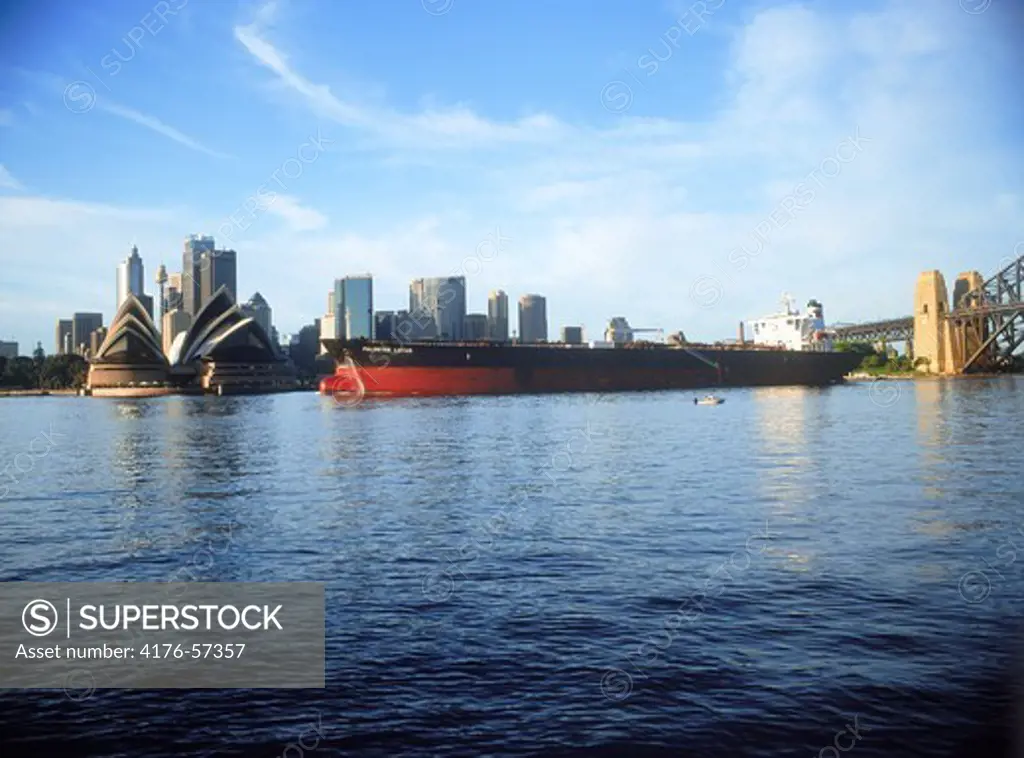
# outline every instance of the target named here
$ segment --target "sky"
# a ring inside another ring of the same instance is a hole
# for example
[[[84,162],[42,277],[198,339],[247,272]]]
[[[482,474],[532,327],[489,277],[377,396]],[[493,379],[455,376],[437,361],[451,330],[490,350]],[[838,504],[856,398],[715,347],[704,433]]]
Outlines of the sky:
[[[917,274],[937,268],[951,281],[962,270],[991,274],[1024,249],[1022,54],[1015,47],[1024,16],[1012,0],[866,0],[855,2],[772,2],[733,0],[281,0],[253,3],[231,0],[7,0],[0,15],[0,338],[53,351],[55,322],[77,310],[114,315],[116,265],[138,244],[151,294],[158,264],[179,271],[184,237],[201,232],[238,251],[239,297],[258,291],[269,301],[280,333],[294,332],[323,314],[334,277],[372,272],[377,310],[405,308],[414,277],[465,275],[470,312],[484,311],[489,290],[546,295],[551,336],[563,325],[580,323],[595,340],[613,315],[706,341],[736,336],[738,321],[776,311],[783,293],[823,302],[826,321],[849,323],[910,314]]]

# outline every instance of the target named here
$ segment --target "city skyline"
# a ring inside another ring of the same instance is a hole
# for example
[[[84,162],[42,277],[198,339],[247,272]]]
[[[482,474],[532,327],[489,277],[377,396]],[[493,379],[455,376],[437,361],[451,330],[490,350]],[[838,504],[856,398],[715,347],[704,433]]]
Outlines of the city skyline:
[[[135,241],[151,263],[178,269],[182,229],[206,230],[247,260],[236,282],[240,298],[258,290],[271,302],[281,331],[292,333],[323,315],[323,283],[346,271],[374,270],[377,302],[397,308],[410,281],[425,272],[471,278],[466,311],[485,312],[487,291],[542,292],[549,298],[549,327],[582,323],[594,334],[613,316],[710,340],[734,336],[737,321],[772,311],[782,291],[823,301],[833,321],[859,321],[909,314],[918,271],[991,270],[1018,247],[1024,183],[1011,167],[1020,165],[1020,106],[1010,79],[1020,63],[1008,32],[1018,21],[1006,3],[968,14],[959,4],[868,2],[855,7],[713,1],[699,20],[688,14],[691,3],[653,1],[603,5],[584,39],[570,9],[544,6],[531,11],[456,2],[434,15],[415,2],[397,13],[369,4],[343,12],[328,3],[186,4],[139,44],[126,37],[150,6],[96,15],[89,7],[33,8],[1,33],[0,60],[13,75],[0,100],[0,238],[5,274],[0,284],[0,339],[48,345],[65,302],[84,312],[111,312],[109,259]],[[469,39],[492,27],[504,29],[493,60],[465,66]],[[57,59],[18,30],[45,23],[64,52]],[[179,56],[199,40],[211,43],[201,61]],[[122,54],[116,72],[99,64],[114,48]],[[428,74],[409,61],[439,58]],[[217,119],[190,117],[216,106]]]

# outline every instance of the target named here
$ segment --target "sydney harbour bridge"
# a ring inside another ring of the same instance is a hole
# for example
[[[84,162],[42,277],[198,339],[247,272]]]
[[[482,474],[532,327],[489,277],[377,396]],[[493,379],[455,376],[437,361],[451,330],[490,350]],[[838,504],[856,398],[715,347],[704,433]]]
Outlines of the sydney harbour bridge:
[[[1002,371],[1012,367],[1015,354],[1024,342],[1024,285],[1024,254],[1012,260],[985,281],[977,272],[963,273],[956,279],[951,304],[947,297],[944,279],[937,270],[920,274],[915,294],[913,315],[865,323],[835,325],[834,330],[839,341],[905,342],[915,358],[927,358],[926,368],[930,373],[955,374]]]

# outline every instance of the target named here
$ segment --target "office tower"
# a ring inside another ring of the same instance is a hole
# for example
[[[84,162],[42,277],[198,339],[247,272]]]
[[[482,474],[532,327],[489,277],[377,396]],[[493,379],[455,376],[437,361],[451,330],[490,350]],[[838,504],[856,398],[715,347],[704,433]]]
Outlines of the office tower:
[[[475,313],[471,314],[467,314],[464,322],[463,339],[470,341],[481,341],[487,339],[488,329],[488,315],[480,313]]]
[[[370,274],[355,276],[350,276],[335,280],[334,297],[334,336],[340,339],[374,339],[373,290],[373,280]]]
[[[93,356],[97,354],[107,334],[107,330],[104,326],[94,330],[90,335],[90,340],[89,355]]]
[[[268,337],[271,333],[272,319],[272,310],[267,302],[259,292],[257,292],[244,304],[240,308],[244,315],[251,317],[259,324]]]
[[[410,316],[422,338],[428,339],[432,337],[447,340],[457,340],[462,338],[466,311],[466,286],[464,277],[417,278],[410,284]]]
[[[395,311],[392,323],[392,329],[391,340],[400,343],[414,341],[417,328],[414,322],[409,311],[404,309]]]
[[[119,308],[130,293],[140,298],[144,293],[144,271],[142,259],[139,255],[137,246],[133,245],[130,254],[117,268],[116,293],[117,301],[115,311]]]
[[[19,353],[19,344],[15,341],[0,341],[0,357],[8,359],[14,359],[18,357]]]
[[[161,335],[162,339],[162,348],[165,355],[169,356],[175,339],[179,334],[188,330],[192,323],[192,318],[184,309],[179,308],[169,310],[163,314],[162,321]]]
[[[377,311],[374,315],[374,339],[381,341],[391,341],[395,339],[395,311]]]
[[[233,250],[213,250],[202,252],[200,262],[200,299],[201,305],[205,305],[222,286],[226,287],[233,301],[237,301],[237,253]]]
[[[182,274],[177,272],[167,274],[166,289],[166,304],[165,313],[183,308]]]
[[[583,342],[582,335],[582,327],[578,326],[563,326],[561,332],[561,342],[566,344],[579,345]]]
[[[154,301],[152,296],[143,294],[137,297],[150,317],[155,322],[156,318],[154,315]]]
[[[503,342],[508,341],[508,298],[506,293],[500,289],[489,293],[487,321],[487,339]]]
[[[103,318],[101,313],[74,313],[72,319],[71,344],[71,352],[81,355],[85,353],[90,345],[90,336],[93,331],[103,326]]]
[[[539,295],[530,294],[522,296],[519,300],[519,338],[521,343],[528,343],[546,341],[547,337],[546,299]]]
[[[201,290],[201,260],[203,253],[214,251],[215,242],[213,237],[200,235],[191,235],[184,241],[184,246],[180,288],[182,295],[182,308],[193,318],[198,312],[202,305]]]
[[[335,293],[333,290],[328,293],[327,304],[327,314],[333,315],[335,311]]]
[[[328,339],[336,339],[336,315],[332,313],[328,313],[320,320],[320,348],[318,354],[321,355],[326,354],[329,350],[323,345],[323,340]]]
[[[57,321],[55,336],[56,342],[56,346],[55,355],[61,355],[72,352],[72,320],[68,319],[61,319]]]

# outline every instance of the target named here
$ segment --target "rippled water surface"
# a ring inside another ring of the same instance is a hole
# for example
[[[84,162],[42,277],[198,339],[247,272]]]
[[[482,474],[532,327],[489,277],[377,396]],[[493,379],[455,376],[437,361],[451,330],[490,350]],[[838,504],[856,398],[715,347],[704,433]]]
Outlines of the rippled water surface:
[[[12,755],[696,755],[1001,755],[1016,717],[1012,692],[1024,595],[1023,380],[1002,379],[728,391],[721,407],[695,407],[686,393],[412,400],[341,407],[313,393],[241,398],[17,398],[0,400],[0,578],[7,581],[167,580],[188,566],[200,578],[219,581],[326,581],[328,680],[326,690],[19,692],[0,693],[0,729]],[[224,534],[226,547],[205,571],[196,570],[196,550]]]

